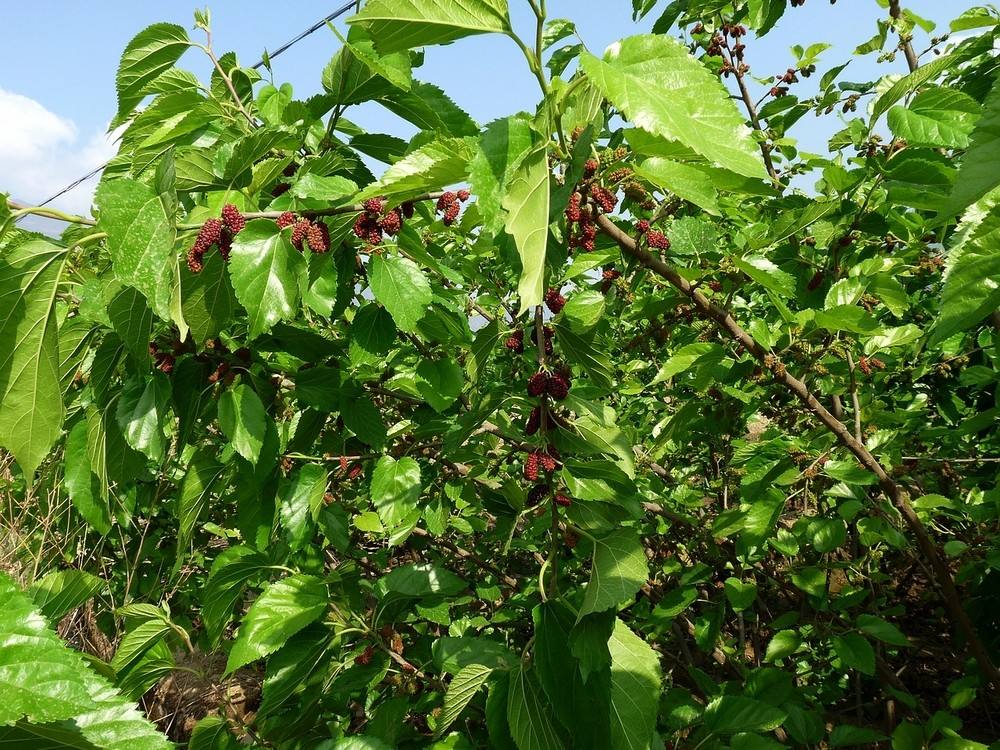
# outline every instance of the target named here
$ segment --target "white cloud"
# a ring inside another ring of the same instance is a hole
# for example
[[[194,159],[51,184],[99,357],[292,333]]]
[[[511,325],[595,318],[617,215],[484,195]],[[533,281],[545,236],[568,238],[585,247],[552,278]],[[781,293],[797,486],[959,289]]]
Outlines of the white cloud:
[[[56,114],[34,99],[0,88],[0,192],[7,192],[14,199],[24,203],[37,204],[106,161],[116,153],[113,135],[98,131],[82,138],[76,124],[71,120]],[[97,175],[49,204],[61,210],[88,215],[98,178]]]

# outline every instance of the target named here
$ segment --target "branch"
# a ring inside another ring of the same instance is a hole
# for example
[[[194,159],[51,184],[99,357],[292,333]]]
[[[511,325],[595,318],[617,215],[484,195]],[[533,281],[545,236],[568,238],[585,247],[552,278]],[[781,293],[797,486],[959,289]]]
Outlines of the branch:
[[[919,66],[918,59],[909,37],[905,37],[897,28],[899,34],[904,55],[910,72],[914,72]],[[890,12],[890,16],[893,20],[898,22],[902,15],[899,0],[890,0],[889,8]]]
[[[880,488],[901,514],[915,537],[919,548],[933,570],[953,623],[968,642],[969,648],[988,682],[1000,687],[1000,672],[992,662],[963,606],[953,578],[943,556],[910,503],[907,494],[891,477],[870,451],[816,399],[803,382],[789,373],[741,327],[729,313],[712,302],[697,290],[672,267],[640,248],[632,238],[603,214],[598,214],[595,219],[600,229],[617,242],[621,249],[648,269],[665,279],[689,299],[699,314],[715,323],[763,365],[769,364],[775,381],[781,384],[805,405],[863,465],[877,477]]]
[[[759,134],[763,135],[763,130],[761,126],[756,106],[745,83],[744,76],[739,67],[739,60],[734,65],[734,59],[727,39],[724,35],[726,49],[729,54],[728,63],[735,75],[742,100],[747,110],[753,129]],[[772,180],[780,189],[784,188],[779,179],[772,160],[769,146],[765,140],[760,140],[759,146],[767,172]]]

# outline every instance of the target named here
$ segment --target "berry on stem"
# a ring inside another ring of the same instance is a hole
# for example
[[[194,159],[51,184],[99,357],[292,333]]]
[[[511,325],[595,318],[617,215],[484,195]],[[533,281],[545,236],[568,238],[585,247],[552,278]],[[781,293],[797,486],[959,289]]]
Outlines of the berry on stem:
[[[563,308],[566,302],[566,298],[561,294],[557,288],[549,288],[545,295],[545,303],[549,310],[554,314],[558,314]]]

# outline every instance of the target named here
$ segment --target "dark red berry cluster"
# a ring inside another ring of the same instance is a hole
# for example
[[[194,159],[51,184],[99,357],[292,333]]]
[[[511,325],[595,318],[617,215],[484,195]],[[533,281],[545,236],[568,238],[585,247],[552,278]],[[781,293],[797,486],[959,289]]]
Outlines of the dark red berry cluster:
[[[450,226],[458,217],[460,210],[460,204],[468,200],[470,196],[469,190],[461,189],[456,192],[448,191],[444,192],[438,199],[436,206],[437,211],[443,213],[443,222],[446,226]]]
[[[326,224],[320,220],[314,222],[304,218],[300,218],[292,225],[291,242],[294,247],[301,252],[306,244],[313,253],[327,253],[330,249],[330,239],[329,230]]]
[[[538,397],[546,394],[555,400],[560,401],[567,397],[571,384],[566,373],[538,371],[529,378],[527,389],[528,394],[533,397]]]
[[[651,230],[646,233],[646,240],[649,247],[664,250],[669,250],[671,245],[669,238],[667,238],[665,234],[657,230]]]
[[[618,201],[617,197],[611,190],[599,185],[595,185],[590,188],[590,195],[604,213],[612,213],[616,208]]]
[[[600,164],[598,160],[591,158],[586,161],[584,165],[584,178],[588,179],[594,176],[598,171]]]
[[[582,195],[578,192],[574,192],[571,196],[565,210],[565,214],[567,221],[567,243],[570,248],[581,247],[587,252],[594,251],[597,228],[589,214],[582,211],[581,207]]]
[[[572,505],[572,501],[569,497],[564,494],[560,493],[556,493],[553,498],[554,502],[558,505],[562,507],[568,507]]]
[[[558,469],[561,465],[559,461],[560,457],[556,448],[550,445],[546,450],[537,450],[529,452],[526,457],[523,470],[525,479],[532,482],[536,482],[540,476],[540,472],[543,471],[550,474]]]
[[[385,211],[385,198],[381,197],[368,198],[363,204],[363,211],[358,217],[353,227],[354,235],[371,245],[376,246],[381,244],[384,235],[395,236],[401,231],[404,215],[412,216],[412,204],[406,204],[402,207],[398,207]]]
[[[602,293],[607,293],[615,283],[615,281],[621,277],[621,272],[612,268],[610,269],[605,269],[602,274],[602,284],[601,289]]]
[[[148,348],[150,356],[153,358],[155,367],[161,371],[168,374],[172,372],[176,362],[176,358],[174,354],[170,352],[162,352],[156,342],[150,342]]]
[[[524,331],[521,329],[517,329],[505,340],[505,347],[509,350],[519,354],[524,352]]]
[[[530,413],[525,426],[525,434],[531,436],[537,433],[540,427],[541,421],[541,409],[539,406],[535,406]]]
[[[886,366],[884,362],[874,357],[866,357],[862,356],[858,362],[858,367],[866,376],[870,376],[875,369],[884,370]]]
[[[566,299],[560,292],[558,288],[549,288],[545,295],[545,303],[549,310],[554,314],[558,314],[563,308],[566,303]]]
[[[221,219],[211,218],[205,221],[198,233],[195,242],[189,250],[187,256],[187,264],[192,273],[200,273],[204,267],[204,255],[213,246],[217,246],[220,254],[226,262],[229,258],[233,239],[246,225],[246,219],[234,204],[226,204],[221,211]]]

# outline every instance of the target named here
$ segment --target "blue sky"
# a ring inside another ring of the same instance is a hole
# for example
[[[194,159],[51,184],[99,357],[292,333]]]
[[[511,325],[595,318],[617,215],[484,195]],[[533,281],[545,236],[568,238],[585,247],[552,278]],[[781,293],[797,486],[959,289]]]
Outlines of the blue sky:
[[[0,191],[9,191],[21,201],[38,202],[113,154],[114,148],[103,135],[115,108],[114,76],[121,51],[135,32],[156,21],[171,21],[191,29],[193,6],[183,2],[138,3],[133,0],[107,0],[89,4],[61,0],[38,0],[32,3],[8,3],[3,15],[8,31],[0,48],[0,69],[6,72],[0,83]],[[536,105],[537,85],[512,41],[501,37],[479,36],[427,50],[425,65],[414,74],[443,88],[480,123]],[[826,69],[849,59],[854,46],[874,35],[876,19],[887,14],[874,0],[843,0],[832,6],[825,0],[808,0],[803,8],[789,8],[779,25],[762,40],[750,40],[746,54],[755,76],[781,74],[793,61],[789,46],[824,41],[834,45],[821,56],[816,79]],[[273,49],[341,5],[343,1],[286,3],[222,0],[210,4],[216,51],[235,50],[244,64],[256,62],[265,48]],[[631,0],[548,0],[549,17],[571,17],[589,48],[598,53],[617,38],[648,31],[666,0],[641,23],[631,22]],[[339,45],[328,29],[319,30],[274,61],[275,81],[292,83],[299,98],[318,91],[321,70]],[[949,19],[977,3],[934,0],[904,0],[904,7],[938,23],[937,34],[946,31]],[[413,130],[378,106],[362,106],[346,115],[370,130],[408,136]],[[895,62],[877,65],[872,55],[856,59],[843,75],[852,80],[869,80],[885,74],[906,72],[901,54]],[[87,212],[95,179],[53,204],[67,210]],[[526,0],[509,0],[515,27],[531,35],[534,21]],[[805,148],[819,149],[825,137],[808,117],[800,122],[798,136]],[[179,64],[205,77],[209,70],[202,54],[192,49]],[[926,48],[927,36],[918,31],[917,50]]]

